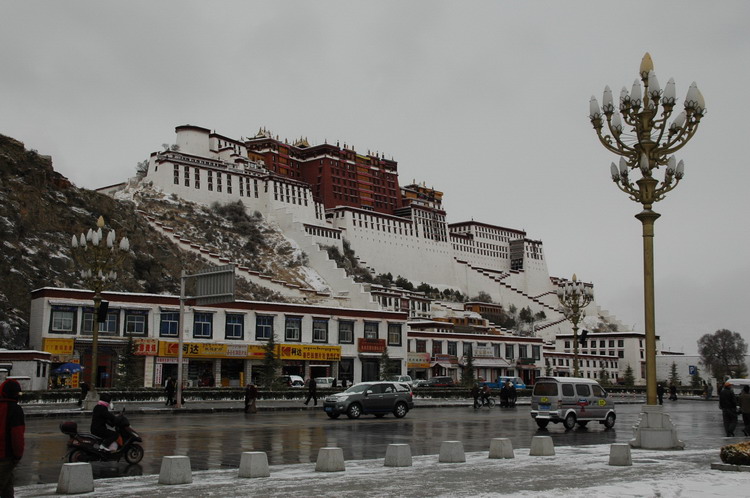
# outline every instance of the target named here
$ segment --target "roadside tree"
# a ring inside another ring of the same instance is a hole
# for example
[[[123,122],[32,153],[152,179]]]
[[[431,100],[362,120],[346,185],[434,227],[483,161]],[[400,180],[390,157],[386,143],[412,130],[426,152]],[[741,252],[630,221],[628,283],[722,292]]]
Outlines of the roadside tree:
[[[725,329],[721,329],[712,334],[705,334],[698,341],[698,351],[702,362],[717,381],[721,382],[726,378],[740,376],[746,371],[745,358],[748,348],[747,344],[739,333]]]

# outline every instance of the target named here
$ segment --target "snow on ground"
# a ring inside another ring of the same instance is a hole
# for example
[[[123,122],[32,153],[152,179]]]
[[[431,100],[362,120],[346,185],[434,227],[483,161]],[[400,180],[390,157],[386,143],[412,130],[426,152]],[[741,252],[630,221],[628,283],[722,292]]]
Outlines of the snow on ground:
[[[87,495],[105,497],[128,496],[195,496],[218,497],[241,496],[416,496],[516,496],[523,497],[546,496],[562,497],[597,496],[637,497],[648,496],[671,497],[712,497],[741,496],[748,483],[748,473],[711,470],[710,463],[719,461],[718,450],[670,451],[633,450],[633,467],[608,466],[609,445],[556,448],[556,456],[534,457],[528,455],[528,449],[516,449],[514,459],[489,460],[486,452],[467,453],[466,463],[453,464],[439,463],[437,455],[413,457],[413,467],[391,468],[383,467],[383,460],[346,461],[346,472],[318,473],[314,471],[315,464],[301,464],[272,466],[270,478],[238,479],[236,469],[217,471],[193,472],[193,484],[168,486],[158,484],[158,475],[96,480],[95,492]],[[53,495],[56,485],[38,485],[17,488],[16,497]]]

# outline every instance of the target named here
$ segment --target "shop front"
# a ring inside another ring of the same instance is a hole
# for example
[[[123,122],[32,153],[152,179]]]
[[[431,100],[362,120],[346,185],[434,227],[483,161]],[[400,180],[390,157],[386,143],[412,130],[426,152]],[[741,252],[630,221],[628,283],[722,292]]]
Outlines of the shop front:
[[[407,355],[407,371],[413,380],[429,379],[430,359],[430,353],[423,353],[409,352]]]
[[[361,382],[375,381],[380,379],[380,359],[386,348],[386,344],[384,339],[365,338],[358,338],[358,351],[362,369],[361,374]]]
[[[281,344],[279,347],[279,355],[282,362],[282,369],[286,375],[299,375],[306,379],[312,377],[338,377],[338,368],[341,357],[341,346],[292,344]]]
[[[462,381],[459,377],[458,372],[460,366],[457,356],[444,354],[434,354],[432,360],[434,360],[430,363],[431,377],[442,376],[450,376],[454,381],[458,382]]]

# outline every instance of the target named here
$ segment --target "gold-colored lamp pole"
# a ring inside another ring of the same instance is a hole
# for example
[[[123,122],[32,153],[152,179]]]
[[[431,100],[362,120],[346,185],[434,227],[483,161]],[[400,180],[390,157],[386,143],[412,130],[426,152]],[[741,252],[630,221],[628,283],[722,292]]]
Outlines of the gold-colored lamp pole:
[[[577,281],[576,275],[574,274],[571,281],[563,281],[558,285],[557,294],[560,301],[560,306],[558,309],[573,326],[574,373],[574,377],[580,377],[578,351],[579,353],[578,328],[579,322],[585,315],[584,309],[593,299],[593,286]]]
[[[111,229],[105,237],[102,231],[105,222],[101,215],[97,221],[97,230],[89,229],[87,233],[72,237],[73,259],[80,268],[81,279],[88,288],[94,291],[94,313],[92,327],[92,356],[90,380],[91,384],[87,401],[97,401],[98,396],[96,392],[97,383],[98,359],[99,313],[102,300],[102,293],[117,277],[116,270],[120,268],[126,254],[129,250],[129,240],[124,236],[117,244],[115,231]]]
[[[650,55],[645,53],[640,68],[640,80],[636,79],[630,91],[623,87],[616,108],[610,86],[605,86],[601,109],[596,98],[592,96],[590,103],[590,120],[602,145],[611,152],[620,156],[619,165],[611,164],[611,176],[616,185],[633,200],[642,204],[643,210],[635,216],[642,222],[643,236],[644,287],[646,350],[647,404],[656,406],[656,347],[654,285],[654,261],[653,250],[654,222],[661,216],[652,210],[652,205],[665,197],[666,193],[675,188],[684,175],[684,164],[682,160],[678,162],[674,155],[681,148],[693,137],[705,112],[705,101],[695,82],[689,87],[684,104],[684,110],[672,117],[677,100],[674,81],[671,77],[662,90],[654,71]],[[660,167],[665,168],[663,179],[657,179],[653,176]],[[630,172],[640,173],[640,178],[633,181]]]

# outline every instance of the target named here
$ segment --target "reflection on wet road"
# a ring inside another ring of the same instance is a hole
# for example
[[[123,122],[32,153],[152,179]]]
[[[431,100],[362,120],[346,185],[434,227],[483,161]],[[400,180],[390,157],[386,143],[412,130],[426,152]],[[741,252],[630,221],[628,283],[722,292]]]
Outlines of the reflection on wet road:
[[[383,458],[388,443],[409,443],[413,455],[437,454],[442,440],[461,440],[467,452],[488,450],[490,438],[509,437],[515,448],[529,448],[531,436],[543,434],[552,436],[556,446],[568,446],[628,442],[632,437],[632,427],[637,420],[641,405],[618,405],[618,421],[613,430],[604,430],[600,424],[589,424],[588,428],[565,431],[561,424],[551,425],[548,431],[538,431],[525,406],[510,409],[434,408],[417,408],[401,420],[388,416],[382,419],[366,416],[354,421],[343,417],[331,421],[321,410],[293,412],[260,412],[251,416],[241,413],[162,415],[129,415],[132,427],[144,436],[145,456],[140,465],[130,466],[125,463],[94,463],[95,478],[158,473],[164,455],[189,455],[193,470],[238,468],[242,451],[265,451],[271,465],[314,462],[320,447],[341,446],[346,460]],[[27,420],[27,452],[16,472],[17,485],[57,482],[67,439],[57,428],[63,419],[32,418]],[[718,448],[729,440],[723,439],[721,416],[717,402],[685,401],[664,405],[679,429],[679,435],[689,448]],[[79,427],[88,427],[89,420],[79,416]]]

